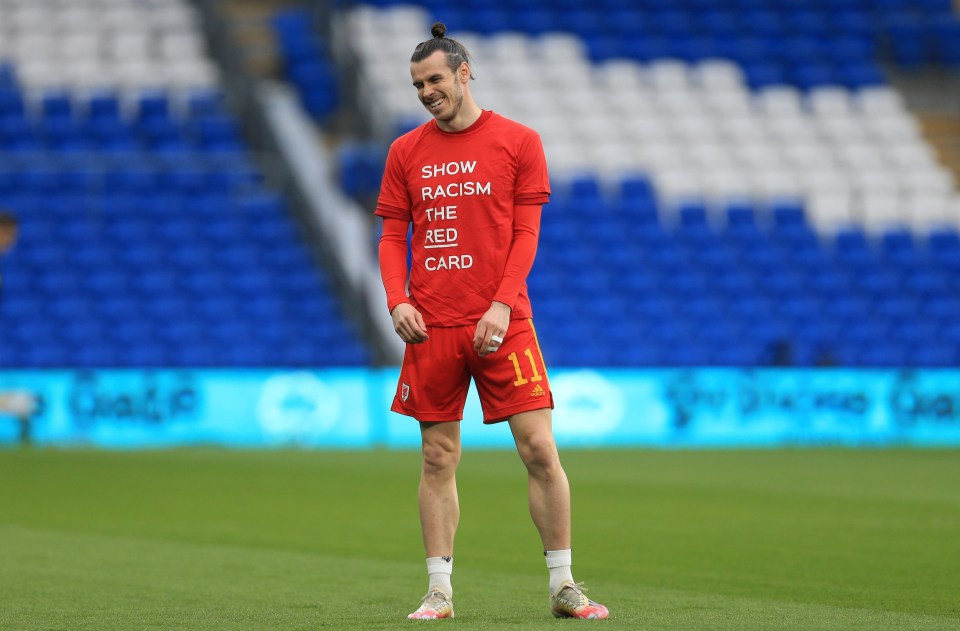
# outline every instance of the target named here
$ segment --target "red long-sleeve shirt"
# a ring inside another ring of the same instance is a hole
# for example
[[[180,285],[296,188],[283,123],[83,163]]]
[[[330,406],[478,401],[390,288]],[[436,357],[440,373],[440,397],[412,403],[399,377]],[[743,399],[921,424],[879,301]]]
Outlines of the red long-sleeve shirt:
[[[459,133],[442,132],[433,120],[396,140],[390,148],[376,213],[384,219],[384,231],[380,243],[380,265],[390,311],[400,302],[409,301],[422,313],[426,324],[436,326],[474,325],[495,299],[512,307],[512,319],[533,317],[525,282],[536,254],[541,204],[548,202],[550,192],[546,164],[539,136],[532,130],[487,110],[474,124]],[[413,224],[409,298],[406,294],[407,227]]]

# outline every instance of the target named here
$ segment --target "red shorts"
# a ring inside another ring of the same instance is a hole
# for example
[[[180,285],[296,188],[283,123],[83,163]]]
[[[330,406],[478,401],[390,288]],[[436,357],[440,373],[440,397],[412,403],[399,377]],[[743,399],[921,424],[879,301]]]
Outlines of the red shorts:
[[[500,349],[481,358],[473,348],[474,325],[455,327],[428,327],[429,340],[419,344],[407,344],[392,410],[425,422],[457,421],[462,419],[471,376],[476,384],[486,424],[501,422],[516,413],[555,406],[532,320],[512,320]]]

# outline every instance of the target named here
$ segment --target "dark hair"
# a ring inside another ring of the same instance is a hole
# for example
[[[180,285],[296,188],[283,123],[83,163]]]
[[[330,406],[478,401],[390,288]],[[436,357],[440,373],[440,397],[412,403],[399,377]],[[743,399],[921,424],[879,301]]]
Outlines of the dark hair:
[[[2,211],[0,211],[0,227],[17,227],[18,221],[16,216]]]
[[[418,44],[411,58],[411,63],[422,61],[438,51],[443,51],[446,55],[447,64],[453,72],[456,72],[462,63],[470,64],[471,58],[469,52],[459,41],[445,36],[447,26],[440,22],[435,22],[431,28],[432,38]],[[471,79],[473,79],[471,68]]]

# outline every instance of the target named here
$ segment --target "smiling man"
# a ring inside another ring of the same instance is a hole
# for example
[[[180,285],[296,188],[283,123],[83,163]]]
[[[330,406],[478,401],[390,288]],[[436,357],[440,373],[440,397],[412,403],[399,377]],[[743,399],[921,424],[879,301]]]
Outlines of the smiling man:
[[[542,205],[549,201],[550,187],[540,136],[529,128],[477,106],[470,92],[471,71],[469,54],[459,41],[446,37],[443,23],[432,27],[433,38],[416,46],[410,65],[412,83],[422,104],[434,119],[397,139],[390,147],[376,211],[384,220],[380,247],[380,266],[394,328],[407,345],[392,410],[419,420],[422,440],[422,466],[418,500],[429,579],[427,596],[409,619],[453,618],[451,574],[459,508],[455,474],[461,456],[460,425],[471,378],[476,385],[486,425],[507,420],[528,475],[529,510],[541,538],[550,576],[551,612],[558,617],[600,619],[608,616],[606,607],[587,598],[571,576],[570,487],[560,462],[552,431],[553,398],[533,325],[526,280],[535,259]],[[407,232],[412,223],[412,268],[407,270]]]

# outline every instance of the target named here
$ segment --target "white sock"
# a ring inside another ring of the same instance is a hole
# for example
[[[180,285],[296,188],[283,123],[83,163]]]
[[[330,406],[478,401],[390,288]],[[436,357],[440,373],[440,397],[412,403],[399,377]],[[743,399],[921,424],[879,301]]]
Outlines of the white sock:
[[[561,550],[545,551],[546,563],[549,570],[550,578],[550,591],[551,595],[556,594],[564,584],[573,582],[571,567],[572,563],[572,553],[571,549]]]
[[[430,557],[426,559],[427,569],[429,577],[429,584],[428,589],[438,588],[448,596],[452,598],[453,592],[451,581],[453,559],[449,556],[443,556],[439,557]]]

